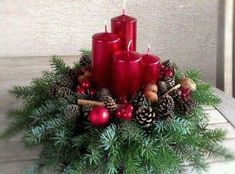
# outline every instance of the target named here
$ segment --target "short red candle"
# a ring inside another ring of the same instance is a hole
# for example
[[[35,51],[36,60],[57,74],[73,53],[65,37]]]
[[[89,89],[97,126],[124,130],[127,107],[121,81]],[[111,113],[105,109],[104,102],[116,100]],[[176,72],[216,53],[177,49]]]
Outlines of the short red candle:
[[[117,97],[129,97],[131,96],[140,89],[141,81],[141,63],[142,55],[136,52],[132,51],[119,51],[114,54],[113,62],[112,75],[112,90],[113,94]]]
[[[92,42],[92,72],[94,84],[98,87],[102,88],[105,87],[110,87],[111,83],[111,69],[114,51],[120,50],[120,38],[116,35],[111,33],[105,32],[103,33],[98,33],[93,35]]]
[[[128,16],[123,13],[123,15],[118,16],[111,19],[111,25],[112,33],[119,35],[119,36],[121,39],[121,47],[123,50],[127,50],[128,43],[131,39],[132,40],[132,44],[130,47],[130,51],[136,51],[136,44],[137,26],[137,22],[136,18],[129,16]]]
[[[142,85],[145,86],[149,84],[149,83],[158,82],[160,78],[160,67],[161,69],[160,62],[160,58],[157,56],[149,54],[145,54],[142,58]]]

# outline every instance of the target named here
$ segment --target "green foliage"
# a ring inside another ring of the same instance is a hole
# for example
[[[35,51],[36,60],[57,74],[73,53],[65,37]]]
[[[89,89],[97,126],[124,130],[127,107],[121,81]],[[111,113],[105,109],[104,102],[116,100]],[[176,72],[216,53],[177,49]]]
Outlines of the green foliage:
[[[80,119],[78,123],[72,121],[65,117],[64,110],[68,104],[73,103],[74,100],[68,98],[62,99],[54,98],[49,95],[49,90],[50,86],[56,79],[58,75],[66,74],[70,69],[60,58],[54,56],[51,61],[53,72],[44,72],[41,78],[34,79],[30,85],[22,87],[18,86],[13,88],[10,93],[23,101],[23,109],[10,111],[9,118],[13,119],[9,127],[1,136],[2,138],[11,136],[20,131],[24,132],[23,140],[26,145],[30,147],[40,145],[43,147],[35,166],[26,172],[28,174],[35,174],[40,173],[42,168],[55,169],[64,174],[76,174],[90,172],[98,174],[116,174],[120,173],[151,174],[159,173],[170,174],[180,173],[183,169],[182,163],[189,162],[196,170],[206,170],[205,159],[223,158],[228,159],[233,158],[230,154],[221,144],[225,136],[225,132],[219,129],[211,130],[207,129],[208,121],[202,107],[206,105],[211,106],[217,105],[220,101],[218,97],[214,96],[212,86],[201,82],[200,77],[200,73],[196,70],[192,70],[184,72],[177,71],[176,80],[179,80],[183,76],[187,76],[193,79],[197,84],[197,89],[193,95],[193,97],[199,104],[192,114],[186,116],[176,112],[176,118],[170,121],[157,121],[151,129],[144,129],[134,121],[113,121],[107,128],[94,128],[88,123],[86,118]],[[81,50],[82,54],[88,55],[92,53],[88,50]],[[73,68],[80,69],[79,63],[75,62]]]

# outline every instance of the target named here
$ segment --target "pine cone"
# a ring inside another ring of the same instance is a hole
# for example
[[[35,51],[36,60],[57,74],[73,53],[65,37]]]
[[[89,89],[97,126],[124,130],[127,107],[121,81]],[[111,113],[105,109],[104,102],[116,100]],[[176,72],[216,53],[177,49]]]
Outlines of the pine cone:
[[[165,77],[164,80],[165,84],[166,83],[168,90],[174,86],[175,86],[175,77]]]
[[[168,95],[164,97],[161,97],[157,103],[153,106],[153,108],[159,118],[164,119],[172,118],[174,115],[174,111],[173,113],[174,107],[174,101],[172,97]]]
[[[108,96],[111,96],[111,94],[110,90],[106,88],[102,88],[102,89],[98,91],[96,95],[98,100],[101,101],[105,100],[104,99],[102,99]]]
[[[130,101],[131,104],[135,107],[148,106],[148,103],[146,98],[142,92],[139,92],[133,96]]]
[[[116,103],[112,97],[110,96],[104,96],[103,98],[103,102],[108,110],[111,112],[115,111],[115,109],[116,111],[118,107]]]
[[[151,126],[152,126],[156,119],[156,114],[154,113],[152,108],[150,107],[140,107],[136,110],[135,115],[136,119],[138,123],[142,125],[143,127],[147,128]]]
[[[80,116],[80,107],[78,105],[74,105],[70,104],[69,106],[68,104],[64,111],[66,117],[70,119],[70,120],[74,120]]]
[[[187,115],[192,113],[195,108],[197,107],[197,103],[196,101],[192,99],[188,99],[187,101],[182,100],[177,104],[179,105],[177,105],[179,109],[182,113]]]
[[[162,95],[168,91],[168,86],[164,81],[160,81],[158,85],[158,94],[159,96]]]
[[[78,70],[74,68],[73,69],[69,69],[67,73],[67,75],[69,78],[70,79],[74,82],[78,81],[77,80],[77,76]]]
[[[49,89],[49,92],[50,96],[55,97],[58,95],[59,88],[61,87],[60,84],[61,83],[56,82],[54,83],[52,83]]]
[[[74,94],[72,90],[68,88],[64,87],[60,87],[57,94],[57,97],[62,98],[66,98],[70,96],[73,96]]]
[[[82,56],[79,61],[80,65],[84,67],[90,67],[91,65],[92,60],[90,55],[85,54],[83,55]]]
[[[83,105],[82,108],[82,112],[84,117],[87,117],[89,114],[92,108],[92,106],[90,105]]]
[[[58,82],[59,82],[61,87],[71,88],[70,89],[74,86],[74,81],[71,80],[68,76],[64,75],[62,75],[61,77],[60,75]]]
[[[170,60],[169,59],[167,60],[162,62],[162,65],[165,65],[163,66],[167,68],[171,68],[171,65],[172,67]]]
[[[168,94],[173,98],[173,99],[175,103],[179,103],[181,100],[181,91],[178,89],[176,89],[172,91]]]

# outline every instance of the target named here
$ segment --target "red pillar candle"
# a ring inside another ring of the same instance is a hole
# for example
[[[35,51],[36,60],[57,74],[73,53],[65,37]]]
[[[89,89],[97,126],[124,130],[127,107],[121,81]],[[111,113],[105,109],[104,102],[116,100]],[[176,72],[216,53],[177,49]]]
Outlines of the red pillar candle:
[[[145,86],[149,84],[150,83],[155,83],[159,81],[160,77],[160,69],[161,67],[160,62],[160,58],[157,56],[149,54],[149,48],[148,51],[144,56],[143,54],[142,61],[142,85]]]
[[[119,16],[112,18],[111,21],[112,33],[119,35],[121,39],[121,48],[126,51],[129,40],[130,41],[131,39],[133,43],[132,44],[130,48],[130,51],[136,51],[136,44],[137,26],[137,22],[136,18],[129,16],[125,15],[124,11],[123,14]]]
[[[98,87],[102,88],[103,87],[110,87],[111,83],[110,84],[111,78],[111,70],[113,55],[115,51],[120,50],[120,39],[117,35],[110,33],[107,32],[107,25],[106,27],[106,31],[102,33],[98,33],[93,35],[92,40],[92,72],[94,84]]]
[[[113,62],[112,75],[112,90],[113,94],[117,97],[130,97],[140,89],[141,81],[141,61],[142,55],[136,52],[132,51],[119,51],[114,54]]]

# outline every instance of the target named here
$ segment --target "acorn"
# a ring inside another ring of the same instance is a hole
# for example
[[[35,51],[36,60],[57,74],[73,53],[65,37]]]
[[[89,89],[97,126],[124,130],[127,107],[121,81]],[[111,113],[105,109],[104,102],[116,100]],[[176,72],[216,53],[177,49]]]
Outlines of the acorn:
[[[193,80],[188,77],[184,77],[180,79],[180,83],[182,87],[186,89],[190,89],[191,91],[195,91],[196,89],[196,84]]]
[[[151,91],[145,91],[144,95],[149,102],[154,103],[158,101],[158,96],[155,92]]]
[[[85,80],[86,80],[86,79],[85,75],[79,75],[77,78],[77,80],[79,83]]]
[[[84,74],[85,78],[87,79],[91,79],[92,77],[92,73],[90,71],[86,71]]]
[[[145,91],[149,91],[157,93],[158,92],[158,88],[156,84],[155,83],[151,83],[149,84],[145,87]]]

